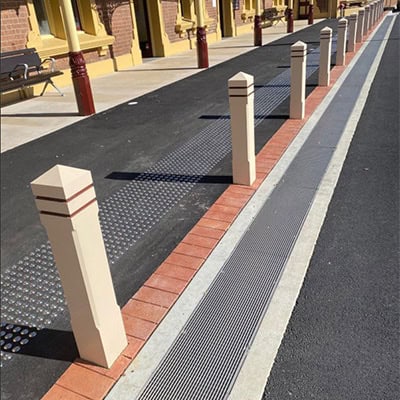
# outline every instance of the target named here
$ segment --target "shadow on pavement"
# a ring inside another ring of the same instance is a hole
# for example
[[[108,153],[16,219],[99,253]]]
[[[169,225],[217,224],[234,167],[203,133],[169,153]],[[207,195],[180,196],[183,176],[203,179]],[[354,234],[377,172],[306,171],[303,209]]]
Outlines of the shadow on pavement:
[[[149,181],[172,182],[194,182],[198,183],[231,184],[232,182],[232,176],[225,175],[217,176],[189,175],[169,174],[165,174],[129,172],[113,172],[105,177],[107,179],[119,180],[140,181]]]

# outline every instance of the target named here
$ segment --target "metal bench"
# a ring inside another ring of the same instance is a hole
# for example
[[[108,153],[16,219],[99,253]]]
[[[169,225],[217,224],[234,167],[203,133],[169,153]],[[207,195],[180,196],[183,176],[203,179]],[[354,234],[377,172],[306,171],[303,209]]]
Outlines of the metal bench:
[[[0,91],[1,93],[17,89],[23,89],[26,87],[45,82],[45,85],[40,95],[41,97],[43,95],[48,85],[49,84],[53,86],[62,97],[64,94],[57,87],[52,80],[52,77],[58,76],[64,73],[55,69],[55,62],[54,58],[47,58],[42,61],[34,48],[26,49],[0,53],[1,72],[0,79]],[[44,64],[49,62],[51,65],[46,69]]]
[[[285,15],[277,10],[278,9],[274,7],[272,8],[268,8],[263,11],[261,18],[263,22],[271,22],[271,25],[274,25],[275,21],[277,23],[282,22],[284,25]]]

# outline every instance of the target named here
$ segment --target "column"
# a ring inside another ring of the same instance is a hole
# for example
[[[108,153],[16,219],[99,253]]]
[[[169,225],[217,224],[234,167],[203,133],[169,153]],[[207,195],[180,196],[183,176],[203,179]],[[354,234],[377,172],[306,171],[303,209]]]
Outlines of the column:
[[[309,0],[309,8],[308,19],[308,23],[309,25],[313,24],[314,20],[314,0]]]
[[[262,46],[262,33],[261,12],[261,0],[256,0],[256,10],[254,20],[254,46]]]
[[[288,0],[287,17],[287,33],[292,33],[294,30],[293,10],[293,0]]]
[[[197,21],[197,50],[198,68],[208,68],[209,64],[208,53],[208,49],[204,19],[204,13],[203,0],[195,0],[195,9]]]
[[[66,33],[69,50],[69,61],[74,89],[79,115],[90,115],[95,113],[94,103],[89,78],[87,73],[85,61],[80,46],[75,24],[75,20],[73,12],[72,5],[70,0],[59,0]]]

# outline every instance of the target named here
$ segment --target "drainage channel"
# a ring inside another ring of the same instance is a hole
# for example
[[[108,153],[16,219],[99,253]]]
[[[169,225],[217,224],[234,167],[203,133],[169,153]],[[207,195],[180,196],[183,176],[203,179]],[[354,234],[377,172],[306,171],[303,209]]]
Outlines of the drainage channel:
[[[166,400],[192,399],[220,400],[228,396],[267,307],[304,222],[317,190],[347,123],[351,118],[352,110],[391,21],[387,19],[382,23],[373,40],[366,46],[357,63],[346,78],[326,110],[310,132],[308,137],[253,221],[240,239],[230,256],[223,264],[209,288],[196,307],[172,344],[145,384],[135,392],[140,383],[134,382],[135,374],[140,374],[141,362],[140,356],[128,369],[124,377],[115,386],[108,399],[137,398],[141,400],[161,399]],[[159,344],[164,343],[160,337],[153,340]]]
[[[161,160],[99,204],[99,216],[108,259],[112,265],[167,214],[184,196],[188,194],[199,181],[231,151],[229,112],[225,112],[219,119],[212,123],[179,148]],[[1,308],[2,323],[1,328],[1,367],[21,348],[18,333],[22,329],[28,329],[33,334],[40,333],[40,329],[51,325],[60,315],[67,312],[62,288],[49,243],[44,243],[4,271],[1,276],[2,297]],[[272,80],[261,86],[255,93],[255,127],[290,95],[290,69],[287,69]],[[311,76],[318,68],[319,60],[319,47],[309,53],[307,57],[307,77]],[[333,40],[332,53],[336,51],[336,41]]]

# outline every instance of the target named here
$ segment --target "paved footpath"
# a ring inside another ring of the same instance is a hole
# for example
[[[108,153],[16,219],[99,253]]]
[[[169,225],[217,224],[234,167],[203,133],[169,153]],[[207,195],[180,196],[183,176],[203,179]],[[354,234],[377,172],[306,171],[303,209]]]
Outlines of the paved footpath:
[[[277,88],[284,87],[286,77],[282,76],[289,63],[289,45],[300,39],[309,43],[310,57],[318,45],[319,30],[327,24],[335,25],[333,21],[326,21],[189,78],[137,99],[135,106],[127,103],[31,143],[6,152],[2,158],[2,166],[14,171],[14,176],[5,176],[2,185],[2,248],[5,242],[2,266],[14,266],[1,272],[8,286],[6,321],[17,323],[15,309],[24,311],[19,325],[37,326],[41,320],[43,329],[30,331],[36,335],[26,347],[5,364],[2,386],[2,398],[12,398],[22,392],[25,398],[39,398],[57,381],[45,398],[103,398],[153,332],[199,268],[204,264],[196,276],[204,275],[206,261],[224,233],[232,232],[232,222],[274,166],[304,122],[287,121],[287,99]],[[63,370],[74,360],[76,353],[60,288],[43,231],[39,224],[27,184],[56,162],[89,169],[93,172],[96,190],[101,207],[101,219],[119,304],[126,305],[123,310],[130,344],[111,371],[93,367],[78,360],[58,379]],[[230,184],[229,146],[226,138],[227,114],[226,80],[240,70],[255,75],[261,106],[257,123],[258,179],[253,188],[234,187]],[[12,312],[12,294],[17,294],[27,280],[40,286],[21,295],[23,300]],[[315,70],[310,64],[309,93],[315,86]],[[270,94],[282,96],[272,109],[268,109]],[[198,159],[199,150],[209,139],[211,148]],[[273,136],[283,124],[287,124],[284,137]],[[321,91],[314,90],[314,103],[320,102]],[[232,240],[223,238],[232,251]],[[194,91],[193,87],[202,87],[202,93]],[[308,118],[313,107],[309,101]],[[45,295],[37,294],[44,289]],[[131,220],[140,221],[132,225]]]

